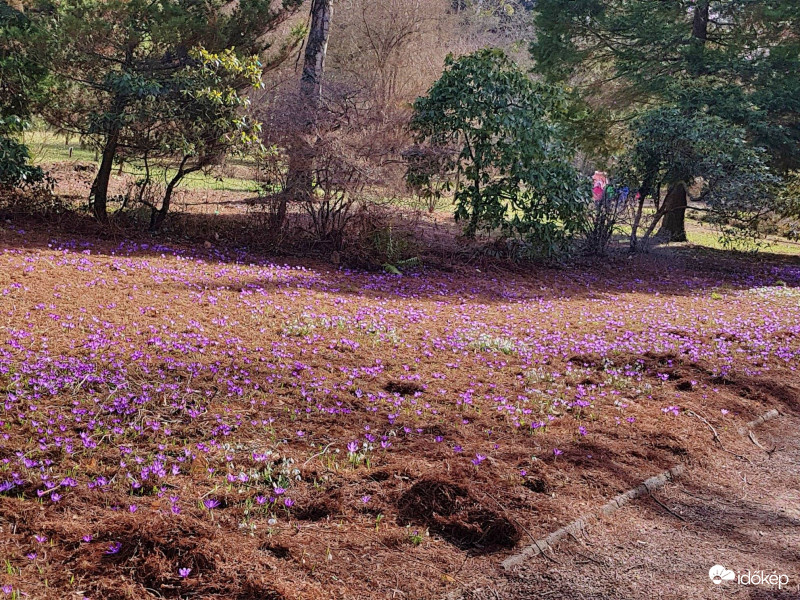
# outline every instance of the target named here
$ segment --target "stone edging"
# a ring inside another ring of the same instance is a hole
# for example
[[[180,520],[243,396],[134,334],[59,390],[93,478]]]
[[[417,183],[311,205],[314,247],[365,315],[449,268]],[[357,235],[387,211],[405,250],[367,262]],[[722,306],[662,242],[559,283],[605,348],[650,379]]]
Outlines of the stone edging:
[[[771,409],[773,410],[768,411],[754,420],[747,423],[745,427],[741,427],[738,431],[740,435],[747,435],[748,430],[756,427],[772,419],[777,418],[781,414],[775,409]]]
[[[610,515],[629,502],[664,486],[683,474],[684,468],[683,464],[678,464],[667,471],[646,480],[637,487],[615,497],[597,510],[584,516],[557,530],[545,538],[535,541],[520,552],[505,559],[501,564],[505,570],[509,570],[521,564],[527,559],[544,553],[569,535],[575,536],[583,531],[587,524],[598,519],[602,516]],[[751,429],[781,415],[777,410],[772,409],[737,430],[742,435],[747,435]]]
[[[519,553],[508,558],[502,562],[503,569],[508,570],[523,563],[527,559],[541,554],[550,549],[568,535],[576,535],[581,532],[588,523],[604,516],[610,515],[629,502],[662,487],[682,474],[684,470],[683,464],[677,464],[669,470],[645,480],[639,486],[613,498],[596,511],[578,519],[552,533],[544,539],[536,540],[533,545],[528,546]]]

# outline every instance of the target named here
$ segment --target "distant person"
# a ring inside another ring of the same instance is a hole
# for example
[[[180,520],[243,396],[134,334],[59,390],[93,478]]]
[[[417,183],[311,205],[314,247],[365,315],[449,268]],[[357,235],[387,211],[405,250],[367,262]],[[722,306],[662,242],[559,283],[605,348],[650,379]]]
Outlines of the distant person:
[[[595,202],[599,202],[603,197],[604,191],[608,183],[607,174],[604,172],[599,171],[595,171],[592,177],[593,183],[593,195]]]

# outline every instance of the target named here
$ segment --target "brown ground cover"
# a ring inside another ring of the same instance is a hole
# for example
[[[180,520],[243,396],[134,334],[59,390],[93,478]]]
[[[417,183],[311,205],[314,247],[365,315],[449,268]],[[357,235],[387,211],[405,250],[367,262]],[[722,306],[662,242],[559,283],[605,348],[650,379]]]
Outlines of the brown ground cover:
[[[69,236],[6,222],[0,234],[0,555],[7,561],[0,585],[33,598],[438,598],[465,590],[504,590],[502,597],[523,598],[535,587],[533,574],[509,582],[498,566],[503,558],[655,474],[683,461],[696,473],[712,473],[721,459],[742,462],[753,444],[738,435],[737,428],[772,407],[793,416],[798,409],[800,336],[800,266],[795,258],[732,258],[722,253],[670,252],[526,273],[482,272],[470,266],[398,276],[336,269],[328,264],[265,259],[228,249],[169,245],[147,238],[124,241]]]

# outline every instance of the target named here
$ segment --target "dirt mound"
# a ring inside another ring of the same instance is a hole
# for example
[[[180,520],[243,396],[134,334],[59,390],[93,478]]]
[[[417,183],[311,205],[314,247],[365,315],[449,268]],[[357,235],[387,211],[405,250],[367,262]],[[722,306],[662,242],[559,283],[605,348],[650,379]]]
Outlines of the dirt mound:
[[[409,381],[390,380],[385,384],[384,388],[387,392],[392,393],[400,394],[401,396],[412,395],[418,392],[424,391],[423,386],[415,382]]]
[[[125,599],[145,596],[145,590],[159,590],[160,597],[175,598],[191,595],[207,598],[234,598],[238,600],[282,600],[283,596],[261,577],[270,571],[269,564],[254,564],[248,553],[248,562],[240,561],[222,541],[215,530],[204,523],[194,520],[170,521],[166,519],[144,522],[128,517],[109,525],[102,537],[82,546],[76,561],[76,572],[92,581],[92,595],[109,599]]]
[[[276,544],[266,541],[259,546],[259,550],[282,560],[287,560],[291,558],[291,550],[285,546],[278,544]]]
[[[440,516],[449,516],[458,511],[463,505],[465,500],[469,501],[469,494],[466,488],[460,485],[433,479],[423,479],[414,484],[401,498],[398,507],[401,518],[411,521],[418,519],[430,520]]]
[[[523,484],[523,486],[538,494],[549,494],[551,491],[551,487],[545,479],[541,478],[527,478]]]
[[[342,513],[342,493],[340,489],[336,488],[328,488],[323,490],[321,494],[315,494],[307,501],[293,511],[293,516],[300,520],[314,522],[323,520],[330,516],[335,516]]]
[[[464,485],[434,478],[426,478],[417,482],[402,495],[397,503],[400,524],[418,524],[429,528],[431,532],[440,536],[448,542],[459,548],[485,553],[515,546],[522,535],[518,526],[505,517],[482,505]]]
[[[675,364],[682,362],[680,357],[674,353],[658,353],[650,351],[641,355],[627,354],[621,353],[614,356],[605,356],[595,353],[591,353],[574,355],[568,359],[568,362],[574,364],[586,367],[596,368],[602,370],[608,367],[620,367],[626,365],[640,365],[647,370],[662,369],[665,367],[671,367]]]
[[[595,354],[581,354],[570,357],[567,362],[585,368],[600,371],[627,366],[634,366],[642,370],[645,375],[652,377],[657,375],[673,385],[676,391],[687,393],[693,392],[699,384],[715,387],[737,396],[742,399],[756,403],[755,412],[762,411],[762,406],[780,403],[783,411],[797,411],[800,401],[800,388],[793,384],[739,373],[735,374],[720,374],[708,364],[688,360],[684,357],[671,353],[646,352],[640,355],[623,353],[612,357],[605,357]],[[580,383],[584,385],[597,384],[592,378],[586,378]],[[743,403],[740,408],[742,412],[750,410],[754,406]],[[720,338],[730,342],[732,335],[726,335]]]

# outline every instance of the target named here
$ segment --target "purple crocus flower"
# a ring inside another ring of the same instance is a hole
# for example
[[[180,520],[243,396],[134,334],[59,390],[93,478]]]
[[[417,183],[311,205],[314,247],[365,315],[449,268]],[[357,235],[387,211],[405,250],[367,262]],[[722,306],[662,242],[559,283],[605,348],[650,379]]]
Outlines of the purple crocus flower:
[[[105,554],[110,555],[116,554],[120,551],[122,544],[119,542],[112,542],[109,546],[107,550],[106,549]]]
[[[473,464],[477,466],[481,464],[487,458],[486,456],[479,453],[476,453],[476,454],[475,458],[471,461]]]

